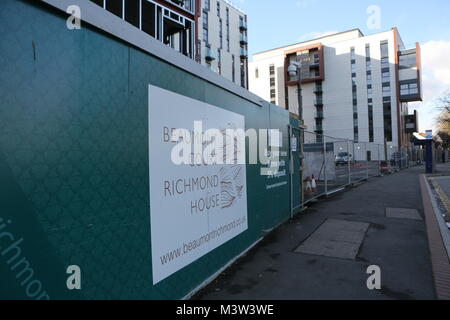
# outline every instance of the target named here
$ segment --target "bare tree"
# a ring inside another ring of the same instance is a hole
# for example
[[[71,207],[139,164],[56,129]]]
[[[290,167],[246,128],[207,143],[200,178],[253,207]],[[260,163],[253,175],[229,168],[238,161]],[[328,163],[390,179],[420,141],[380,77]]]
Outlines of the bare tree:
[[[447,90],[437,101],[437,107],[440,112],[439,116],[436,119],[438,127],[438,131],[446,134],[450,134],[450,90]]]

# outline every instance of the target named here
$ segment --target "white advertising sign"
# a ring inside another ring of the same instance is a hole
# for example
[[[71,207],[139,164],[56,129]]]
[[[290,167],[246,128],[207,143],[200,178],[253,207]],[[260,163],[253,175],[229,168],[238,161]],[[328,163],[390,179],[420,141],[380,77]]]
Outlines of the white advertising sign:
[[[186,129],[194,136],[194,122],[202,121],[202,130],[217,129],[224,132],[228,129],[245,129],[245,118],[241,115],[153,86],[149,86],[149,161],[151,240],[153,279],[154,285],[245,231],[248,229],[247,210],[246,166],[242,164],[219,165],[195,164],[186,164],[176,165],[171,159],[172,149],[178,144],[171,136],[175,129]],[[245,140],[243,145],[237,146],[237,152],[245,152]]]

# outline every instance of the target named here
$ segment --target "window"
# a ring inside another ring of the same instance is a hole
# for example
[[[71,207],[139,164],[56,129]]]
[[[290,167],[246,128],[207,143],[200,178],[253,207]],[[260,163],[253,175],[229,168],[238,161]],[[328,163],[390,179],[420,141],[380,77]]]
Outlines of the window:
[[[355,49],[353,46],[350,50],[351,60],[355,60],[356,58]]]
[[[203,28],[203,41],[206,43],[208,43],[208,29]]]
[[[103,7],[103,1],[105,0],[90,0],[101,7]]]
[[[121,18],[123,18],[122,5],[122,0],[107,0],[106,3],[106,10],[112,13]]]
[[[241,87],[246,88],[246,61],[245,59],[241,59],[240,66],[241,85]]]
[[[367,74],[367,85],[372,85],[372,75],[371,74]]]
[[[222,50],[223,47],[223,28],[222,19],[220,19],[219,22],[219,45]]]
[[[381,56],[382,58],[390,56],[389,55],[388,41],[382,41],[380,45]]]
[[[399,60],[399,67],[402,69],[411,68],[415,68],[416,66],[416,54],[415,52],[410,54],[404,55],[400,55]]]
[[[270,79],[270,87],[275,87],[275,79],[276,78],[272,77]]]
[[[202,16],[203,26],[203,28],[208,28],[208,13],[204,12]]]
[[[142,30],[153,37],[157,37],[154,20],[155,21],[156,19],[156,8],[154,4],[146,1],[142,1]]]
[[[275,74],[275,67],[274,65],[270,65],[269,68],[269,72],[270,76],[274,76]]]
[[[382,81],[383,83],[390,82],[390,72],[382,72]]]
[[[220,75],[222,72],[222,66],[221,51],[219,48],[217,52],[218,54],[218,66],[217,70]]]
[[[366,58],[370,58],[370,45],[366,45]]]
[[[381,59],[381,67],[382,69],[389,68],[389,59],[386,57],[382,58]]]
[[[235,57],[236,56],[232,55],[232,81],[235,82]]]
[[[226,22],[227,26],[229,25],[230,19],[229,9],[227,6],[226,11]]]
[[[351,64],[351,72],[354,73],[356,72],[356,64]]]
[[[372,89],[370,88],[368,88],[367,91],[368,99],[372,99],[373,97]]]
[[[259,70],[257,67],[255,70],[255,78],[259,78]]]
[[[217,16],[220,17],[220,2],[217,2]]]
[[[275,81],[275,67],[273,64],[269,66],[269,71],[270,77],[269,82],[270,80],[270,88],[271,86],[270,94],[271,102],[272,104],[276,104],[276,100]]]
[[[391,87],[389,86],[383,86],[382,91],[383,93],[383,97],[390,97],[391,95]]]
[[[139,4],[140,0],[128,0],[130,1],[125,1],[125,20],[136,27],[140,28],[140,24],[139,9],[140,5]]]
[[[417,83],[411,83],[407,84],[401,84],[400,89],[400,94],[403,95],[415,95],[419,93]]]
[[[205,10],[209,11],[210,9],[210,0],[204,0],[204,10]]]
[[[371,61],[369,60],[370,61],[366,61],[366,68],[367,70],[371,70]]]

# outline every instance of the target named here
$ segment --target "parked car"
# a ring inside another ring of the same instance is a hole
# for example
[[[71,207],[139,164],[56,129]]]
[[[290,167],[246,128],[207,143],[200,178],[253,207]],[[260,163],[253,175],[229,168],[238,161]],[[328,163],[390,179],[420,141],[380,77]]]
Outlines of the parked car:
[[[336,166],[342,165],[346,165],[353,160],[353,155],[346,152],[342,152],[335,156],[335,162]]]

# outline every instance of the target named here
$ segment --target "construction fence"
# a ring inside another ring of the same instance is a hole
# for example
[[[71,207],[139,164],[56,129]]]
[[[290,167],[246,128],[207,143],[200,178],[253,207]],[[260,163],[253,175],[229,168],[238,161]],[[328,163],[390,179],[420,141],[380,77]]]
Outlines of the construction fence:
[[[302,171],[303,175],[303,204],[323,196],[332,194],[350,185],[375,177],[395,172],[422,163],[424,159],[424,150],[419,147],[399,148],[388,144],[380,144],[368,142],[358,142],[351,140],[326,136],[312,132],[303,131]]]

